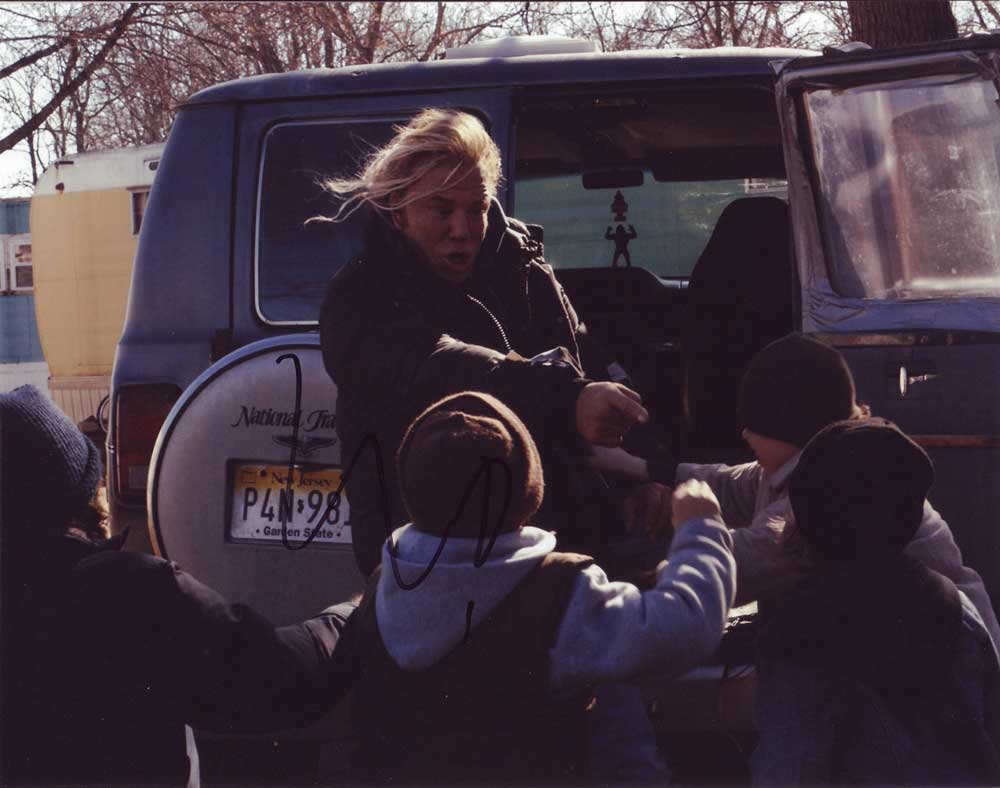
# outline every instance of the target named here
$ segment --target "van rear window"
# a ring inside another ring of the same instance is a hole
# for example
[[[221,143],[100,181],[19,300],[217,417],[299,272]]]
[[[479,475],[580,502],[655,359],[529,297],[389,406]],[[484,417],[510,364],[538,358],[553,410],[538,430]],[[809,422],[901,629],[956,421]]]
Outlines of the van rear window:
[[[259,185],[256,259],[256,297],[258,314],[265,321],[275,323],[313,323],[317,321],[326,286],[331,276],[361,250],[363,215],[360,211],[341,223],[315,222],[307,224],[307,220],[318,215],[332,215],[338,207],[320,185],[324,177],[352,175],[357,171],[373,148],[382,145],[393,136],[393,127],[401,118],[383,120],[319,121],[282,124],[271,129],[265,139]]]
[[[599,268],[625,264],[624,254],[617,254],[623,245],[628,252],[628,263],[666,278],[688,279],[706,245],[724,208],[735,199],[767,195],[787,199],[787,182],[777,178],[759,179],[747,178],[703,181],[658,182],[647,169],[641,185],[629,188],[585,189],[580,174],[518,178],[515,185],[516,215],[523,220],[543,225],[546,261],[556,268]],[[626,209],[616,216],[614,207],[619,196]]]
[[[516,163],[513,184],[516,217],[544,226],[546,260],[556,268],[594,268],[630,264],[665,278],[688,279],[726,206],[737,199],[766,195],[786,199],[787,193],[779,127],[772,86],[756,83],[724,85],[711,81],[657,89],[644,88],[553,91],[550,87],[533,91],[523,99],[516,127]]]

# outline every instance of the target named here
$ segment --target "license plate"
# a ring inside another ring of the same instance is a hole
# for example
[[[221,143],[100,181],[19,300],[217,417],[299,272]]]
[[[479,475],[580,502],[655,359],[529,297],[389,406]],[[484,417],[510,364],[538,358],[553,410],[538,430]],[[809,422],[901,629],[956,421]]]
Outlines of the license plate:
[[[310,544],[351,543],[350,510],[345,494],[341,491],[342,469],[331,467],[293,467],[290,488],[288,484],[288,465],[235,463],[233,468],[230,528],[230,538],[235,541],[251,541],[282,542],[284,533],[288,542],[301,543],[312,537]]]

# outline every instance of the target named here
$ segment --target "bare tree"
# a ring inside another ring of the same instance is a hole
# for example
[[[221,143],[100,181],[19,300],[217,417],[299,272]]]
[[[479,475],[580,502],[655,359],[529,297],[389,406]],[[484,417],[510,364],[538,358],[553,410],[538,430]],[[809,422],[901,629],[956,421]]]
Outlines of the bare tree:
[[[955,15],[958,28],[960,34],[966,34],[1000,29],[1000,4],[995,0],[962,0],[962,2],[952,3],[952,9]]]
[[[848,17],[844,0],[787,1],[767,0],[664,0],[645,2],[514,0],[507,2],[193,2],[0,4],[0,89],[0,151],[16,146],[28,154],[34,179],[51,157],[88,149],[142,144],[165,140],[178,105],[195,92],[215,83],[245,76],[359,64],[432,59],[446,49],[502,34],[557,34],[591,39],[604,51],[685,46],[817,46],[846,38],[836,25]],[[985,16],[993,0],[977,0]]]
[[[53,96],[28,120],[0,139],[0,153],[10,149],[36,131],[46,120],[66,99],[77,91],[104,63],[110,52],[118,42],[140,8],[140,3],[130,3],[107,32],[100,46],[95,53],[80,64],[80,57],[84,49],[76,37],[70,36],[67,44],[68,52],[61,82]],[[16,63],[8,67],[8,74],[25,67],[23,57],[18,60],[22,63],[15,70]],[[52,45],[42,48],[42,52],[50,49]],[[63,49],[61,45],[56,51]]]

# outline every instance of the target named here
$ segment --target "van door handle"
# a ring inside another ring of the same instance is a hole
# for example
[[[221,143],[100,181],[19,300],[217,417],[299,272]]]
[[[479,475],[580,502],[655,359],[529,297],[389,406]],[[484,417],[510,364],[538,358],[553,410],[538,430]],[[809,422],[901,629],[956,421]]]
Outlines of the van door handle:
[[[906,363],[900,363],[898,369],[898,388],[900,397],[905,398],[913,385],[926,382],[933,379],[941,377],[941,375],[936,373],[936,368],[934,364],[917,362],[908,367]]]

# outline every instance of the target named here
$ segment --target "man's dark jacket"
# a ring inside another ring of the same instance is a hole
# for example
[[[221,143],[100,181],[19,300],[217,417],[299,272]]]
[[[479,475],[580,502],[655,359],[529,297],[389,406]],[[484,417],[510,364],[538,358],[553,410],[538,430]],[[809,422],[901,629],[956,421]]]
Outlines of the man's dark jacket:
[[[367,576],[375,568],[386,534],[408,520],[398,489],[394,457],[407,426],[424,408],[448,394],[470,389],[492,393],[512,408],[525,423],[540,447],[546,474],[548,500],[559,481],[553,470],[555,456],[581,456],[575,424],[575,401],[585,381],[582,370],[599,364],[582,325],[542,254],[541,230],[505,216],[496,200],[490,208],[486,235],[470,278],[459,286],[438,278],[427,269],[416,249],[381,216],[372,216],[365,252],[338,272],[330,282],[319,320],[325,367],[338,388],[337,427],[342,444],[343,463],[350,472],[346,487],[350,504],[354,550],[359,567]],[[575,479],[559,498],[586,496],[588,483]],[[570,543],[574,549],[593,550],[586,540]],[[382,467],[376,466],[376,445]]]

